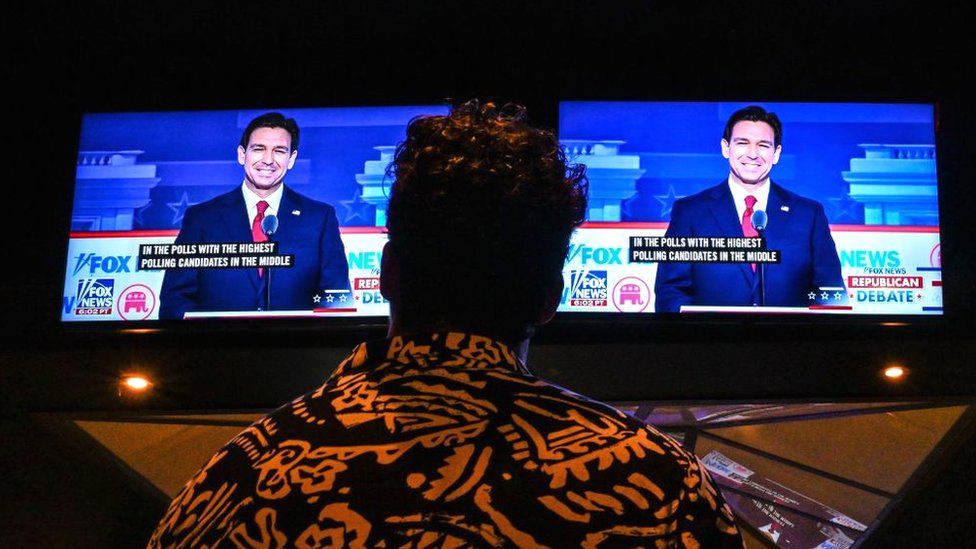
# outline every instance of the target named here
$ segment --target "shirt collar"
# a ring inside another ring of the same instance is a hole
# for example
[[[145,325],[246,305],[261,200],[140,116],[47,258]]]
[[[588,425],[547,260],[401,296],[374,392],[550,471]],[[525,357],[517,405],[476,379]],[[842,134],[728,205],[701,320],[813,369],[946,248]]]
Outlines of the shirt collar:
[[[504,366],[524,375],[532,374],[508,345],[488,337],[460,332],[437,332],[425,334],[414,334],[367,342],[359,344],[347,358],[340,363],[332,378],[358,371],[366,371],[383,362],[398,362],[424,366],[429,365],[444,366],[445,362],[456,362],[460,365],[475,361],[485,362],[493,366]]]
[[[756,197],[756,203],[752,210],[767,210],[768,199],[772,182],[768,179],[761,187],[752,191],[748,191],[740,185],[734,182],[731,173],[728,179],[728,185],[732,195],[735,204],[739,219],[741,219],[745,210],[745,197],[750,195]]]
[[[268,197],[264,198],[259,196],[246,186],[246,182],[242,182],[242,191],[246,206],[249,213],[257,211],[257,203],[262,200],[266,201],[269,205],[266,215],[276,215],[279,209],[283,194],[284,183],[280,184]]]

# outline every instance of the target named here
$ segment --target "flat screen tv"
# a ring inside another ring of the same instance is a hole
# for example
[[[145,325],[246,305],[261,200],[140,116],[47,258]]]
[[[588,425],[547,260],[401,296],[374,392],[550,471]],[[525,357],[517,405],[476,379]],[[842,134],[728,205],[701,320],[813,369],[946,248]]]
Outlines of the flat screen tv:
[[[83,115],[82,122],[61,317],[63,321],[141,321],[228,318],[333,317],[386,317],[388,306],[379,291],[380,258],[385,239],[385,212],[390,181],[385,171],[409,121],[416,116],[447,113],[447,106],[401,106],[177,112],[99,113]],[[297,147],[289,130],[279,127],[251,133],[247,144],[241,139],[253,119],[277,111],[283,120],[293,119],[298,128]],[[257,214],[260,187],[280,189],[268,197],[269,209]],[[271,184],[283,177],[281,186]]]
[[[940,315],[943,309],[934,105],[724,102],[573,102],[560,103],[559,134],[572,159],[589,167],[590,203],[587,222],[576,234],[565,268],[566,292],[561,310],[573,312],[884,315]]]
[[[584,314],[641,316],[736,314],[934,316],[943,313],[934,105],[725,102],[616,102],[572,101],[559,104],[559,135],[570,161],[587,165],[591,198],[586,222],[575,232],[565,265],[561,318],[572,319]],[[416,116],[447,113],[448,106],[403,106],[172,112],[90,113],[82,117],[61,318],[64,322],[298,318],[385,317],[389,308],[378,289],[389,181],[386,170],[407,123]],[[261,134],[260,143],[241,142],[249,122],[267,112],[278,112],[298,125],[297,147],[284,128]],[[779,133],[766,121],[747,120],[726,136],[727,121],[740,109],[753,105],[777,116]],[[263,214],[247,189],[282,177],[284,189]],[[734,199],[756,194],[752,208]]]

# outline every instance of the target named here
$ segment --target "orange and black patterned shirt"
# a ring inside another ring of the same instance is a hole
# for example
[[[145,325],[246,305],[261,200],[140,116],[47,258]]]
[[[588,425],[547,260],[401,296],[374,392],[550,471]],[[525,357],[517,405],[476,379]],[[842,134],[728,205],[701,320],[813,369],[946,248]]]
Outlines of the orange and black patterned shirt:
[[[456,333],[438,333],[415,337],[399,337],[359,345],[322,387],[297,399],[250,426],[218,452],[175,498],[151,539],[149,547],[525,547],[743,547],[730,511],[698,460],[672,440],[628,415],[534,377],[505,345],[485,337]]]

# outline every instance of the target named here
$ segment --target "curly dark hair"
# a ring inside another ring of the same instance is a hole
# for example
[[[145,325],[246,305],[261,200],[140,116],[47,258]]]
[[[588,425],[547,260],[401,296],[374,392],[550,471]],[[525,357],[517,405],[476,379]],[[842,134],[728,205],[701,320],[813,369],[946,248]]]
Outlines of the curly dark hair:
[[[400,287],[397,314],[411,322],[443,322],[461,328],[474,324],[528,336],[547,295],[546,290],[559,282],[572,231],[585,217],[588,185],[583,165],[568,165],[563,149],[552,132],[532,127],[527,121],[524,107],[472,100],[455,107],[449,116],[423,116],[412,120],[387,172],[395,179],[389,201],[387,224],[389,243],[399,261]]]

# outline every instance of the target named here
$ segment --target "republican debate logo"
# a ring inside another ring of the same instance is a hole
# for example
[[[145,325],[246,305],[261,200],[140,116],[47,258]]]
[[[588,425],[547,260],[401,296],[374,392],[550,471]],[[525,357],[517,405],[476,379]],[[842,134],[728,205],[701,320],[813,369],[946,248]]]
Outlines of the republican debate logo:
[[[942,266],[941,247],[941,243],[937,243],[932,249],[929,257],[931,267],[941,268]]]
[[[650,304],[651,298],[650,288],[645,281],[637,277],[631,276],[620,279],[615,285],[612,292],[612,298],[614,305],[618,311],[628,313],[636,313],[645,311]]]
[[[132,320],[136,321],[148,319],[157,306],[157,299],[155,293],[147,286],[143,284],[134,284],[127,287],[119,293],[116,305],[116,309],[120,317],[125,320]]]

